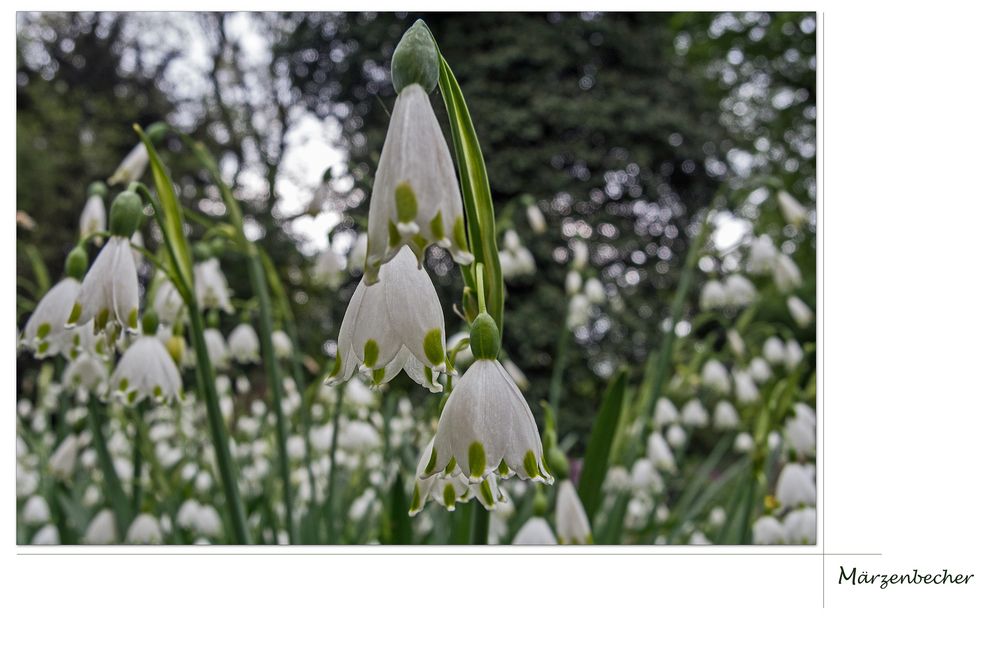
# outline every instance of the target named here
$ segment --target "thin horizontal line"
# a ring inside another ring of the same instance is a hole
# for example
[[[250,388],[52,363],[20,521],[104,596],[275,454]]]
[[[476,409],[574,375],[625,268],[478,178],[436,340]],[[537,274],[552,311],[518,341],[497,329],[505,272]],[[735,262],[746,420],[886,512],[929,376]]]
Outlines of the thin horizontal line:
[[[638,556],[682,556],[687,557],[720,556],[740,557],[749,556],[778,556],[823,557],[823,553],[669,553],[643,552],[636,553],[610,552],[588,552],[568,550],[563,547],[540,552],[514,550],[501,553],[486,553],[470,551],[450,552],[348,552],[338,551],[316,552],[283,552],[276,551],[272,553],[223,551],[214,549],[196,552],[173,553],[129,551],[107,551],[99,552],[87,551],[60,553],[52,552],[17,552],[22,556],[62,556],[66,557],[85,556],[201,556],[209,555],[214,556],[509,556],[594,556],[615,555]],[[882,553],[837,553],[825,552],[829,556],[882,556]]]

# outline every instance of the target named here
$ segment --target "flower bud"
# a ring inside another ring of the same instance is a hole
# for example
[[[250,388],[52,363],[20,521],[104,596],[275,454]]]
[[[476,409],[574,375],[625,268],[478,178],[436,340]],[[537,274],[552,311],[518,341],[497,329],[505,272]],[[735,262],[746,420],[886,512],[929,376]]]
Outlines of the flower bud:
[[[112,234],[126,238],[131,237],[142,221],[144,216],[142,200],[137,193],[129,191],[124,191],[115,197],[112,203],[110,211],[110,227]]]
[[[81,246],[77,246],[68,254],[65,264],[65,271],[66,275],[79,281],[83,279],[88,267],[88,259],[86,251]]]
[[[150,309],[143,315],[142,322],[142,328],[144,335],[151,336],[155,335],[159,324],[159,320],[158,316],[154,310]]]
[[[181,366],[185,351],[185,340],[183,336],[174,334],[166,341],[166,348],[171,357],[178,366]]]
[[[393,54],[391,62],[391,75],[394,88],[397,94],[410,85],[416,83],[422,86],[428,94],[432,92],[438,83],[439,67],[437,49],[430,31],[422,20],[417,20],[403,35]]]
[[[483,312],[478,315],[474,321],[470,333],[470,347],[475,358],[482,360],[496,360],[500,347],[500,339],[498,327],[492,317],[487,313]]]
[[[97,196],[103,198],[107,195],[107,188],[102,182],[96,181],[90,184],[88,188],[87,193],[88,198],[92,196]]]

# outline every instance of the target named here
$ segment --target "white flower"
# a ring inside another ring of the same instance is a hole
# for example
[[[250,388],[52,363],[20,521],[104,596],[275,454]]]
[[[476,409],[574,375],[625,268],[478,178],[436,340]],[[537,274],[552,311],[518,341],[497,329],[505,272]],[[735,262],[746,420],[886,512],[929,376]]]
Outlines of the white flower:
[[[99,545],[112,544],[118,541],[117,532],[114,515],[110,509],[102,509],[93,517],[88,526],[82,540],[84,544]]]
[[[804,357],[804,352],[798,342],[794,340],[786,342],[784,358],[785,365],[788,370],[792,370],[801,362]]]
[[[38,487],[39,477],[37,472],[25,468],[19,463],[16,464],[16,498],[21,499],[30,496],[36,491]]]
[[[153,309],[156,313],[161,323],[167,326],[173,325],[184,313],[186,304],[174,285],[169,279],[163,279],[157,287],[153,299]]]
[[[744,276],[739,274],[732,274],[726,278],[724,287],[727,304],[738,307],[744,307],[753,302],[756,297],[756,289],[751,281]]]
[[[436,292],[426,272],[421,268],[408,246],[383,265],[379,282],[370,285],[363,281],[358,286],[348,306],[340,330],[333,374],[328,381],[339,383],[348,380],[358,368],[376,384],[386,384],[403,369],[416,382],[437,393],[443,387],[436,381],[437,373],[446,372],[444,348],[444,318]]]
[[[279,359],[287,359],[291,357],[293,350],[293,345],[291,340],[287,333],[281,330],[276,330],[272,332],[272,343],[276,357]]]
[[[752,528],[753,540],[753,544],[758,545],[770,545],[783,544],[785,541],[785,530],[781,523],[773,516],[762,516],[755,521]]]
[[[338,445],[346,451],[368,452],[379,449],[382,445],[382,439],[375,427],[364,421],[353,420],[343,424],[338,435]]]
[[[241,323],[235,327],[229,336],[228,341],[229,350],[232,357],[239,363],[255,363],[259,361],[259,357],[260,345],[258,336],[254,328],[249,323]]]
[[[53,453],[49,460],[49,467],[53,477],[63,480],[69,480],[75,470],[77,454],[79,445],[78,439],[73,435],[68,435]]]
[[[103,198],[98,194],[94,194],[89,196],[83,209],[79,221],[81,239],[96,233],[106,231],[107,227],[107,218],[105,206]]]
[[[655,428],[660,429],[668,424],[676,422],[678,418],[678,413],[676,408],[672,402],[666,397],[661,397],[656,401],[653,420]]]
[[[144,144],[140,142],[131,150],[118,166],[113,174],[107,181],[109,185],[124,184],[140,180],[148,164],[149,160],[148,154]]]
[[[593,539],[590,524],[583,506],[571,481],[563,480],[558,487],[555,514],[556,532],[560,544],[593,544]]]
[[[790,296],[787,301],[787,306],[792,317],[798,326],[803,328],[807,326],[812,322],[813,316],[813,312],[806,303],[796,296]]]
[[[604,287],[600,280],[592,277],[587,280],[584,286],[584,292],[588,300],[592,304],[599,305],[605,303],[606,299],[606,295]]]
[[[780,212],[787,224],[799,227],[808,220],[808,210],[803,206],[793,197],[787,192],[782,190],[777,193],[777,201]]]
[[[431,460],[421,474],[427,476],[437,473],[452,465],[452,458],[472,483],[482,481],[488,473],[496,471],[504,478],[511,469],[521,478],[552,483],[553,479],[546,468],[543,456],[542,445],[533,416],[525,399],[501,364],[494,359],[477,359],[457,382],[441,414]]]
[[[735,396],[738,403],[744,405],[756,402],[759,398],[759,391],[750,373],[746,371],[738,370],[733,371],[733,377],[735,388]]]
[[[317,255],[312,268],[313,280],[318,284],[331,289],[336,289],[341,285],[344,279],[344,271],[346,267],[346,262],[343,256],[331,246]]]
[[[662,471],[676,474],[677,470],[676,463],[674,457],[666,439],[657,431],[652,431],[647,440],[646,456],[653,464],[657,468]]]
[[[466,241],[462,203],[457,177],[449,149],[433,111],[427,92],[418,84],[410,84],[401,91],[391,116],[384,146],[377,167],[372,190],[368,230],[368,249],[365,265],[365,282],[371,286],[379,280],[379,267],[390,261],[402,247],[408,246],[413,250],[419,267],[428,244],[437,244],[449,250],[457,264],[470,264],[473,259]]]
[[[776,285],[781,292],[786,293],[791,291],[801,286],[802,282],[802,277],[799,269],[792,258],[783,253],[778,253],[775,263],[773,277]]]
[[[211,364],[216,370],[228,368],[230,355],[227,343],[224,337],[218,329],[211,328],[205,330],[204,334],[205,342]]]
[[[696,428],[708,426],[709,416],[701,402],[696,399],[690,399],[683,407],[681,413],[681,422],[685,425]]]
[[[723,284],[717,280],[711,279],[704,283],[700,297],[700,307],[704,310],[711,310],[724,307],[728,305],[729,297]]]
[[[583,282],[581,274],[578,271],[572,270],[566,274],[565,289],[567,295],[572,296],[580,292],[582,288]]]
[[[620,493],[629,490],[631,486],[629,471],[620,465],[609,468],[602,486],[603,490],[609,493]]]
[[[569,244],[573,256],[572,261],[572,268],[578,271],[584,270],[587,266],[589,262],[589,249],[586,243],[579,239],[572,239]]]
[[[32,539],[32,545],[59,545],[60,543],[58,531],[55,526],[51,524],[47,524],[38,530]]]
[[[65,325],[70,318],[79,297],[81,283],[73,277],[66,277],[53,286],[41,299],[25,326],[21,338],[21,346],[30,348],[36,358],[46,358],[62,353],[68,354],[72,346],[73,332],[66,330]]]
[[[159,402],[170,401],[179,398],[182,392],[181,378],[175,362],[162,342],[153,335],[144,334],[134,341],[121,358],[110,380],[110,389],[129,406],[149,397]]]
[[[735,451],[743,453],[752,452],[754,444],[752,436],[749,433],[743,432],[738,434],[735,440],[734,445]]]
[[[760,357],[754,357],[749,364],[749,372],[752,379],[758,383],[766,383],[772,376],[771,369],[767,361]],[[783,359],[784,353],[783,347],[780,355]]]
[[[213,257],[207,260],[197,263],[194,267],[194,275],[196,298],[200,309],[205,310],[214,308],[230,314],[234,312],[230,299],[228,283],[222,271],[218,258]]]
[[[647,496],[653,496],[658,495],[663,492],[664,488],[663,480],[652,461],[645,458],[639,458],[633,465],[630,476],[630,483],[632,491],[637,494]]]
[[[499,256],[501,271],[505,279],[509,280],[520,277],[534,274],[536,270],[536,264],[533,256],[527,248],[522,246],[512,250],[506,249],[499,250]]]
[[[654,511],[654,503],[646,496],[637,496],[630,499],[627,505],[625,520],[625,527],[630,530],[639,530],[645,526],[651,513]]]
[[[44,497],[37,495],[33,495],[27,500],[21,511],[21,517],[23,522],[28,525],[38,525],[46,523],[50,520],[50,513],[49,506]]]
[[[807,406],[803,404],[797,404],[794,416],[786,422],[784,430],[784,441],[796,452],[804,455],[814,453],[816,448],[816,422],[815,413]]]
[[[703,366],[701,375],[703,384],[717,393],[725,395],[730,393],[731,389],[730,379],[728,370],[721,362],[716,359],[709,359]]]
[[[751,244],[747,265],[748,272],[752,274],[765,274],[773,271],[777,253],[777,250],[769,236],[764,235],[755,239]]]
[[[680,448],[684,447],[687,441],[687,434],[683,427],[678,424],[673,424],[667,429],[666,440],[669,445],[674,448]]]
[[[103,248],[83,279],[78,298],[66,323],[70,325],[83,324],[94,320],[96,330],[102,330],[110,318],[124,328],[133,332],[138,330],[139,287],[136,266],[128,238],[113,235]]]
[[[783,507],[794,508],[800,505],[816,505],[816,487],[809,470],[803,465],[795,463],[788,463],[783,467],[776,484],[775,497]]]
[[[555,545],[558,543],[555,535],[544,518],[540,517],[531,517],[521,528],[513,538],[512,545]]]
[[[530,227],[535,234],[541,234],[545,232],[547,225],[543,214],[536,204],[530,204],[526,210],[526,214]]]
[[[772,336],[765,340],[763,348],[763,354],[768,363],[775,365],[783,363],[785,359],[785,345],[779,338]]]
[[[429,496],[449,511],[455,511],[458,502],[467,502],[474,497],[488,510],[492,510],[500,506],[508,504],[507,500],[497,482],[497,474],[488,474],[480,483],[471,483],[463,473],[459,472],[450,475],[445,471],[425,478],[421,477],[422,471],[426,469],[434,455],[434,439],[432,438],[418,462],[413,496],[409,510],[409,516],[414,516],[422,510]]]
[[[726,333],[727,341],[733,352],[739,357],[743,357],[746,351],[746,347],[742,337],[736,329],[729,329]]]
[[[589,322],[590,302],[584,294],[577,293],[570,298],[567,315],[566,324],[569,329],[574,329],[585,325]]]
[[[727,401],[720,401],[715,407],[714,412],[713,423],[716,429],[721,430],[730,430],[739,427],[739,416],[734,406]]]
[[[806,507],[790,512],[784,519],[784,528],[787,544],[815,544],[817,533],[816,509],[812,507]]]
[[[151,514],[144,513],[137,516],[128,529],[125,538],[125,542],[131,544],[162,544],[162,535],[159,523]]]

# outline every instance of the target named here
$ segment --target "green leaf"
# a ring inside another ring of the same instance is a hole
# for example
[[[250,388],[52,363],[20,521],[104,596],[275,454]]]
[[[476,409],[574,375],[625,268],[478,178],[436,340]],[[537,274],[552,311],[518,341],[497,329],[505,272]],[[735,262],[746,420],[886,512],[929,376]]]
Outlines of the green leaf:
[[[485,267],[486,297],[487,310],[496,322],[501,334],[503,325],[504,287],[497,246],[493,205],[485,163],[469,111],[458,83],[447,62],[439,51],[440,78],[439,85],[449,117],[461,186],[470,244],[476,262],[481,262]],[[462,272],[467,286],[476,289],[471,269],[463,267]]]
[[[579,487],[579,497],[592,524],[601,501],[601,488],[608,468],[612,444],[622,423],[623,408],[625,401],[625,393],[627,372],[623,369],[616,374],[605,393],[586,447]]]

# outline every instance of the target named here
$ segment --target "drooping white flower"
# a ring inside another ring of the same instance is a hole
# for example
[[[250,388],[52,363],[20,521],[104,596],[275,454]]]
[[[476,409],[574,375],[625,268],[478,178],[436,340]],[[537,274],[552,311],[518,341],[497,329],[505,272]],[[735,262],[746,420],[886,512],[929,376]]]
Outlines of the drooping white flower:
[[[800,270],[791,257],[783,253],[778,253],[776,259],[774,267],[773,276],[775,284],[780,292],[787,293],[801,286],[802,282],[802,278]]]
[[[38,489],[39,476],[37,472],[24,468],[19,461],[16,465],[16,498],[21,499],[31,496]]]
[[[743,357],[746,351],[746,347],[742,337],[736,329],[729,329],[726,333],[727,342],[734,353],[737,357]]]
[[[765,234],[753,240],[751,244],[747,265],[748,272],[752,274],[766,274],[773,271],[777,253],[778,252],[771,238]]]
[[[272,343],[275,355],[279,359],[287,359],[291,357],[293,350],[293,345],[291,339],[285,331],[275,329],[272,333]]]
[[[721,362],[716,359],[708,359],[702,368],[701,376],[703,384],[707,387],[720,394],[726,395],[730,393],[731,389],[731,385],[729,373],[726,367]]]
[[[384,146],[376,170],[372,191],[368,230],[368,250],[365,262],[365,282],[371,286],[379,280],[379,268],[390,261],[402,247],[409,246],[414,253],[419,267],[428,245],[437,244],[449,250],[457,264],[470,264],[473,258],[466,240],[464,216],[458,182],[450,152],[432,108],[427,92],[418,84],[410,84],[401,90],[391,116]]]
[[[571,481],[565,480],[560,483],[557,493],[555,514],[556,532],[560,544],[593,544],[593,538],[589,521],[584,508]]]
[[[741,274],[732,274],[726,278],[724,286],[727,301],[728,305],[739,307],[744,307],[751,304],[756,297],[756,289],[751,281]]]
[[[787,306],[792,317],[798,326],[803,328],[807,326],[812,322],[813,316],[813,312],[803,300],[796,296],[790,296],[787,301]]]
[[[600,305],[606,302],[606,295],[604,285],[596,278],[592,277],[587,279],[584,286],[584,293],[591,304]]]
[[[79,445],[77,437],[71,434],[65,438],[49,459],[49,468],[52,474],[56,479],[65,480],[70,479],[76,466],[76,462]]]
[[[784,432],[784,442],[797,453],[805,455],[812,454],[816,451],[816,426],[815,413],[807,406],[803,404],[797,404],[794,416],[786,421]]]
[[[569,242],[569,246],[572,253],[572,268],[578,271],[582,271],[589,265],[589,248],[586,242],[580,239],[573,239]]]
[[[661,435],[659,431],[652,431],[647,440],[646,456],[659,470],[673,474],[676,474],[677,468],[674,457],[667,440]]]
[[[76,278],[66,277],[61,280],[43,296],[25,326],[21,336],[20,345],[29,348],[36,358],[46,358],[62,353],[68,353],[71,347],[73,332],[66,330],[65,325],[69,319],[78,300],[81,284]]]
[[[146,169],[149,161],[148,153],[144,144],[140,142],[130,151],[118,166],[113,174],[107,181],[108,185],[127,184],[131,182],[140,180]]]
[[[744,405],[756,402],[759,398],[759,391],[751,375],[748,371],[740,370],[734,370],[733,375],[735,396],[738,403]]]
[[[655,428],[659,429],[669,424],[676,422],[678,418],[678,413],[676,408],[672,402],[666,397],[661,397],[656,401],[653,420]]]
[[[640,458],[635,461],[631,470],[630,477],[630,483],[633,493],[649,497],[658,495],[662,493],[664,489],[664,484],[663,480],[655,466],[651,460],[644,458]]]
[[[729,297],[723,284],[717,280],[711,279],[704,283],[700,297],[700,307],[704,310],[711,310],[727,306]]]
[[[683,407],[681,413],[681,422],[685,425],[691,427],[698,428],[707,426],[709,421],[709,417],[708,413],[702,404],[698,399],[690,399]]]
[[[666,442],[673,448],[681,448],[685,446],[687,442],[687,433],[683,427],[676,423],[669,426],[666,435]]]
[[[767,361],[760,357],[754,357],[749,364],[749,373],[752,379],[758,383],[766,383],[772,376],[771,369]],[[783,357],[784,351],[782,348],[781,355]]]
[[[783,524],[787,544],[815,544],[817,535],[817,515],[815,507],[805,507],[790,512],[785,518]]]
[[[127,404],[132,405],[148,397],[158,402],[167,402],[180,398],[182,391],[182,381],[176,364],[165,346],[155,335],[146,332],[132,343],[123,355],[110,379],[110,388],[116,396]]]
[[[804,357],[804,351],[796,340],[791,340],[786,343],[784,351],[784,362],[787,369],[791,370],[798,366]]]
[[[37,495],[33,495],[27,500],[21,511],[21,519],[27,525],[38,525],[46,523],[50,520],[50,513],[49,506],[44,497]]]
[[[816,487],[810,471],[803,465],[796,463],[788,463],[782,468],[776,484],[775,497],[783,507],[795,508],[800,505],[816,505]]]
[[[312,277],[315,282],[330,289],[336,289],[343,283],[346,266],[345,258],[331,246],[320,252],[316,257],[312,269]]]
[[[232,357],[240,364],[255,363],[259,361],[260,347],[259,338],[254,328],[249,323],[241,323],[235,327],[229,336],[228,341],[229,351]]]
[[[743,453],[747,453],[753,451],[754,442],[752,436],[746,432],[741,432],[736,437],[734,444],[735,451]]]
[[[521,528],[513,538],[512,545],[537,545],[542,546],[555,545],[558,543],[555,535],[546,520],[541,517],[531,517]]]
[[[144,544],[149,545],[162,543],[162,532],[158,521],[151,514],[143,513],[137,516],[129,527],[126,534],[125,541],[130,544]]]
[[[782,190],[777,193],[777,201],[780,212],[787,224],[797,227],[801,227],[808,219],[808,210],[791,195],[786,191]]]
[[[66,322],[69,325],[84,324],[93,320],[97,331],[101,331],[109,321],[115,321],[123,328],[133,332],[138,330],[139,287],[136,266],[128,238],[115,235],[105,245],[84,278],[79,291],[78,297]]]
[[[186,306],[185,302],[172,282],[168,279],[164,279],[157,285],[153,299],[153,309],[162,324],[170,326],[183,316]]]
[[[536,204],[530,204],[526,210],[526,214],[530,227],[535,234],[540,234],[544,233],[547,227],[544,216],[539,208]]]
[[[783,363],[785,359],[785,345],[782,340],[774,336],[770,336],[765,342],[763,348],[763,354],[768,363],[775,365]]]
[[[467,502],[475,497],[487,510],[493,510],[502,505],[509,504],[498,483],[496,474],[489,474],[479,483],[470,482],[467,476],[460,471],[454,471],[450,474],[446,471],[424,478],[420,475],[427,467],[434,455],[434,439],[432,438],[417,464],[414,492],[409,510],[410,517],[420,513],[429,497],[449,511],[455,511],[458,502]]]
[[[572,270],[567,273],[565,281],[565,290],[567,295],[572,296],[580,292],[582,288],[583,282],[581,274],[578,271]]]
[[[86,530],[82,540],[84,544],[97,545],[115,544],[118,540],[116,524],[113,512],[109,509],[102,509],[92,518]]]
[[[230,352],[225,338],[218,329],[213,328],[205,329],[204,336],[208,355],[213,367],[218,370],[227,368],[229,364]]]
[[[379,282],[370,285],[363,281],[358,286],[348,306],[340,330],[333,374],[328,381],[339,383],[348,380],[358,368],[376,384],[385,384],[403,370],[416,382],[436,393],[443,388],[437,381],[437,374],[446,371],[444,320],[437,294],[425,270],[420,268],[411,250],[407,247],[400,250],[394,258],[382,265]]]
[[[590,313],[590,302],[584,294],[578,293],[570,297],[566,322],[567,328],[574,329],[588,324]]]
[[[217,257],[212,257],[204,261],[195,264],[194,269],[195,293],[199,308],[203,310],[212,309],[217,309],[230,314],[234,312],[230,299],[230,292],[228,284]]]
[[[36,532],[32,539],[32,545],[40,546],[43,545],[59,545],[60,543],[59,534],[57,528],[51,524],[47,524]]]
[[[758,545],[773,545],[782,544],[786,541],[784,527],[774,516],[762,516],[755,521],[752,528],[753,540],[753,544]]]
[[[315,189],[312,197],[306,209],[306,214],[314,217],[319,215],[322,211],[324,205],[331,193],[332,167],[328,167],[323,174],[320,182]]]
[[[734,406],[727,401],[721,401],[715,405],[713,420],[714,427],[719,430],[730,430],[739,427],[739,415]]]
[[[107,218],[105,206],[103,198],[100,194],[95,193],[89,195],[81,214],[79,222],[81,238],[85,238],[93,234],[106,231],[107,227]]]

